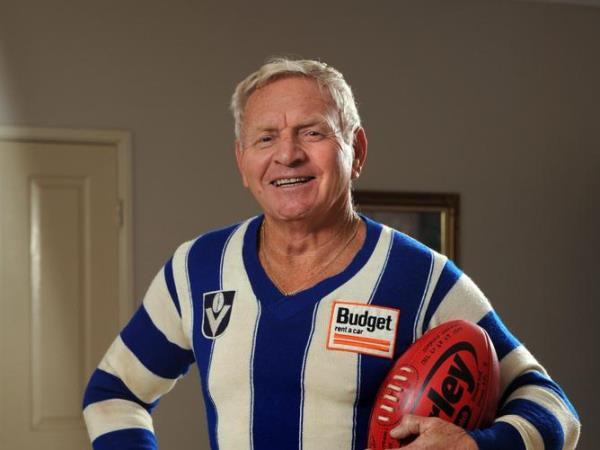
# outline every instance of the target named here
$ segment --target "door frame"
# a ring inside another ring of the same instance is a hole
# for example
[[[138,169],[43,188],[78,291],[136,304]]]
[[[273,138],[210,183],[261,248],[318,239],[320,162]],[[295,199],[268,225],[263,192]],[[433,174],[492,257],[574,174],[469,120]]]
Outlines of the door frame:
[[[0,141],[15,142],[59,143],[75,143],[88,144],[111,145],[117,147],[117,189],[119,204],[115,206],[115,213],[120,220],[118,239],[118,289],[119,322],[120,329],[124,326],[134,312],[135,306],[133,291],[134,284],[133,271],[133,234],[132,189],[132,136],[130,131],[116,130],[79,129],[0,126]],[[2,250],[2,243],[0,238],[0,253]]]

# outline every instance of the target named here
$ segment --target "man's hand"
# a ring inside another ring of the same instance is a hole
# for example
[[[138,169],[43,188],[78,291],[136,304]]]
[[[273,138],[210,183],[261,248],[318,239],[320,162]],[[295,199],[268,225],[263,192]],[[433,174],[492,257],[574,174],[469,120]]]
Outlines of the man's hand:
[[[463,429],[451,423],[435,417],[424,417],[413,415],[405,415],[400,424],[389,433],[392,437],[399,440],[407,438],[412,436],[416,436],[415,440],[400,449],[403,450],[478,450],[478,445],[468,433]]]
[[[435,417],[424,417],[413,415],[405,415],[400,424],[390,432],[391,436],[397,439],[403,439],[412,435],[416,436],[415,440],[408,445],[403,447],[403,450],[427,450],[431,449],[458,450],[478,450],[478,446],[471,436],[463,429],[458,426],[451,423]]]

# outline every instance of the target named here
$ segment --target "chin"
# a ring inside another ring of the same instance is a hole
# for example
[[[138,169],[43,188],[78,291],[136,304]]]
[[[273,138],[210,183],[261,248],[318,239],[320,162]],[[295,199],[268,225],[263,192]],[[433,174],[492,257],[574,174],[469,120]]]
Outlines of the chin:
[[[295,220],[304,218],[311,215],[316,210],[313,206],[306,204],[293,202],[282,203],[284,202],[274,205],[266,205],[262,209],[265,214],[266,215],[279,220]]]
[[[276,218],[280,220],[287,221],[294,221],[303,220],[307,218],[310,218],[310,214],[303,212],[301,213],[282,213],[275,215]]]
[[[295,221],[304,219],[309,218],[313,215],[311,209],[288,209],[268,212],[270,211],[264,209],[266,217],[267,216],[277,220],[288,221]]]

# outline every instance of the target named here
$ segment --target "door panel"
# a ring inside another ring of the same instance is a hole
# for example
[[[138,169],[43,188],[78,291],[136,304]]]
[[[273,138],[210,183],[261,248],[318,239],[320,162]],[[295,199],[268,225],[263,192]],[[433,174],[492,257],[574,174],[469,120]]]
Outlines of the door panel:
[[[90,447],[81,414],[81,400],[86,381],[120,327],[119,279],[118,162],[117,145],[62,142],[31,142],[0,140],[0,449],[16,449],[79,450]]]

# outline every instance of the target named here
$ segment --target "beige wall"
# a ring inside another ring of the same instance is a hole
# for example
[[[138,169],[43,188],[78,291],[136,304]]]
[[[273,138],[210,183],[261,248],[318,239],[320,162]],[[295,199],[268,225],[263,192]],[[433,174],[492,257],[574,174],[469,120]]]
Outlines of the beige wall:
[[[239,2],[177,1],[163,2],[0,0],[0,125],[132,130],[134,137],[135,283],[138,302],[155,272],[178,244],[205,230],[241,219],[257,211],[238,181],[232,150],[232,125],[227,108],[229,96],[236,82],[270,55],[281,53],[320,58],[343,70],[356,92],[370,141],[369,159],[359,189],[460,192],[461,196],[461,265],[482,287],[513,331],[524,341],[567,391],[584,419],[583,450],[600,446],[597,378],[599,353],[594,339],[600,293],[598,281],[600,158],[600,8],[531,3],[467,1],[439,2],[407,1],[356,2],[349,11],[347,1],[309,2]],[[154,415],[162,448],[200,449],[195,443],[203,434],[196,371],[167,397]]]

